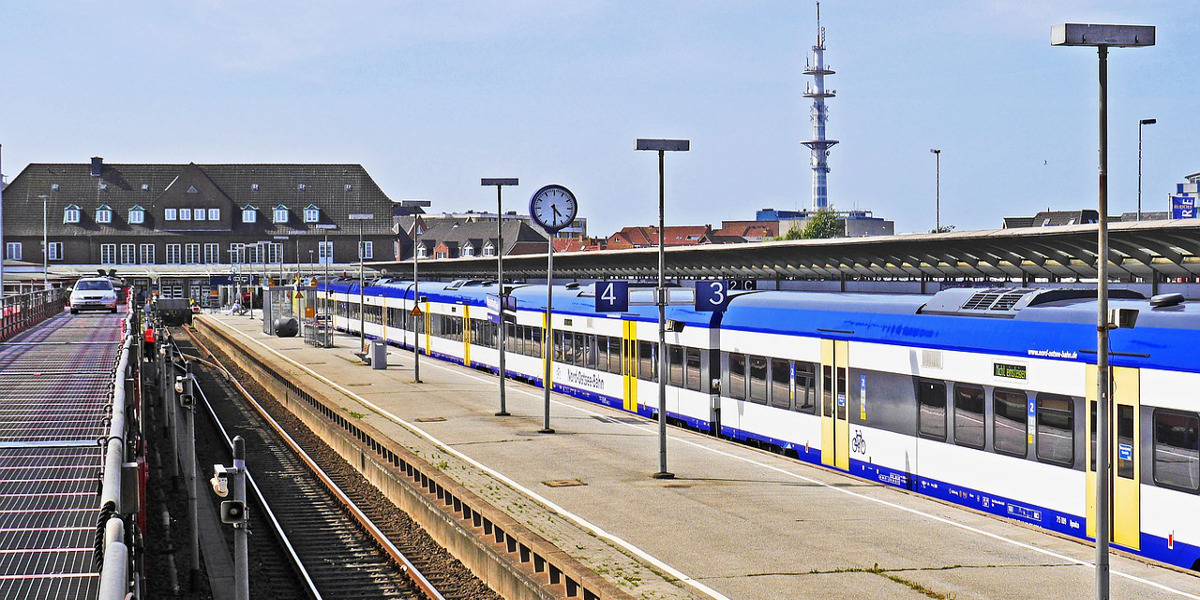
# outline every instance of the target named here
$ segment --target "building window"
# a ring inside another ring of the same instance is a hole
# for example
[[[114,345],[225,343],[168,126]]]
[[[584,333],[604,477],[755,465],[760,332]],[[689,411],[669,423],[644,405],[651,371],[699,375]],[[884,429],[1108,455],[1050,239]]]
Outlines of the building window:
[[[461,251],[461,257],[470,257],[474,256],[474,247],[469,244],[463,247]]]
[[[177,220],[177,210],[172,208],[164,209],[164,220],[169,221],[173,221]]]
[[[140,264],[155,264],[155,248],[154,244],[140,244]]]
[[[166,244],[166,264],[171,264],[176,265],[181,263],[181,244]]]
[[[304,211],[304,223],[316,223],[319,221],[320,211],[315,205],[309,205]]]
[[[184,260],[185,264],[198,264],[200,257],[200,244],[196,243],[189,243],[184,246],[185,253]]]
[[[139,206],[133,206],[128,213],[128,222],[131,224],[143,224],[145,221],[145,212],[143,208]]]
[[[112,223],[112,209],[106,205],[102,205],[96,212],[96,223]]]
[[[438,252],[435,252],[434,258],[435,260],[444,259],[448,257],[448,252],[446,251],[442,251]]]
[[[116,251],[117,249],[116,244],[100,244],[101,257],[100,260],[101,264],[108,265],[116,264]]]
[[[215,243],[204,243],[204,260],[205,264],[219,264],[220,262],[219,244]]]
[[[129,243],[131,244],[120,244],[120,262],[124,265],[129,265],[136,264],[136,244]]]
[[[416,253],[417,258],[427,258],[427,251],[425,245],[418,245]]]
[[[80,223],[81,211],[77,205],[69,205],[64,212],[64,223]]]
[[[273,214],[273,223],[284,223],[288,222],[288,211],[287,207],[283,205],[279,205],[274,209]]]
[[[22,260],[22,242],[6,242],[6,247],[5,260]]]
[[[220,221],[220,208],[211,208],[207,210],[208,216],[208,221]]]
[[[321,241],[318,244],[318,259],[321,264],[333,264],[334,251],[333,242]]]
[[[490,242],[483,247],[482,256],[486,257],[490,257],[495,256],[495,248]]]
[[[361,241],[359,248],[359,257],[362,259],[373,259],[373,241]]]
[[[63,247],[62,242],[49,242],[48,247],[48,260],[60,261],[63,260]]]
[[[282,263],[283,249],[283,243],[269,243],[267,246],[267,262],[275,264]]]
[[[201,208],[196,208],[193,212],[193,220],[200,221],[206,221],[206,213],[205,209]]]
[[[190,208],[180,208],[178,212],[179,216],[179,220],[183,221],[187,221],[192,219],[192,212]]]
[[[242,223],[256,223],[257,212],[256,208],[252,206],[247,206],[242,209]]]
[[[230,243],[231,264],[240,264],[245,262],[245,245],[240,243]]]

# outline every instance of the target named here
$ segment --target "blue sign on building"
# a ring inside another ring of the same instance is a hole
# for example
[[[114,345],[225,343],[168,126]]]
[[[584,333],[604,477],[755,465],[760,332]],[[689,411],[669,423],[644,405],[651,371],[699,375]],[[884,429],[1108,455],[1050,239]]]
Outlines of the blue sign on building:
[[[724,310],[729,300],[729,282],[725,280],[706,280],[696,282],[695,293],[695,303],[694,310],[698,312],[719,312]]]
[[[628,281],[601,281],[596,283],[595,308],[596,312],[604,313],[611,312],[627,312],[629,304],[629,294]]]
[[[1181,219],[1196,218],[1196,197],[1192,196],[1178,195],[1171,197],[1171,210],[1173,219]]]

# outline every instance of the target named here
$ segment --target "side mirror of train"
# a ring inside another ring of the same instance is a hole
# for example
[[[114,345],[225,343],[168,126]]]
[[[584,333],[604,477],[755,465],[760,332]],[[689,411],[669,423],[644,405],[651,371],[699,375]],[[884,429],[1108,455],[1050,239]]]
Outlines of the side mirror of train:
[[[1139,314],[1138,309],[1126,308],[1109,308],[1109,323],[1111,328],[1115,328],[1130,329],[1134,328]]]

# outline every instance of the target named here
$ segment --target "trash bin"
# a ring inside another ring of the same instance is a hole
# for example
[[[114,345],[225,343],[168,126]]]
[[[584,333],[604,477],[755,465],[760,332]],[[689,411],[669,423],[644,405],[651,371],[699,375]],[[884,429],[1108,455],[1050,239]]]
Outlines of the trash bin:
[[[383,370],[387,368],[387,346],[383,340],[373,340],[371,343],[371,364],[373,369],[378,370]]]
[[[298,332],[298,324],[296,319],[291,317],[280,317],[274,321],[274,332],[277,337],[295,337]]]

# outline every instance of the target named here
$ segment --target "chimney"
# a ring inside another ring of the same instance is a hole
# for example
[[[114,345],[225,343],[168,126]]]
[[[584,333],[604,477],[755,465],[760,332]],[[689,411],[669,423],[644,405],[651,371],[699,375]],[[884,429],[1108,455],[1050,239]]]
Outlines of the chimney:
[[[91,176],[96,177],[100,177],[101,175],[103,163],[103,158],[98,156],[91,157]]]

